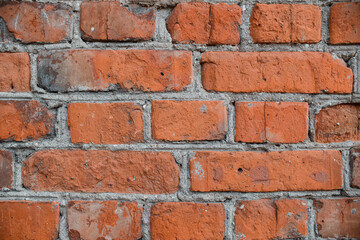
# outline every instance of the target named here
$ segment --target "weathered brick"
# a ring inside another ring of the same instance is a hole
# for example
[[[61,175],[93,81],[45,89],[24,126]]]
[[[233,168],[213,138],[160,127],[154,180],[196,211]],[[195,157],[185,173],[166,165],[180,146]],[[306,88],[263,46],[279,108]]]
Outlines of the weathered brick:
[[[202,80],[204,88],[208,91],[235,92],[268,92],[311,93],[352,93],[353,75],[351,69],[346,67],[346,65],[343,61],[333,58],[330,53],[316,52],[207,52],[202,55],[201,63],[202,65]]]
[[[13,239],[26,240],[30,239],[43,240],[53,240],[58,239],[59,211],[59,204],[55,202],[42,202],[20,201],[0,201],[0,239]]]
[[[360,2],[346,2],[342,3],[335,3],[331,6],[330,10],[329,25],[329,35],[330,37],[329,42],[332,44],[347,44],[360,43]]]
[[[355,148],[351,149],[351,167],[352,171],[351,176],[351,183],[352,187],[359,188],[360,188],[360,148]]]
[[[263,142],[267,141],[277,143],[294,143],[301,142],[307,139],[307,135],[308,129],[307,125],[308,113],[308,104],[299,102],[283,102],[279,103],[273,102],[268,102],[264,103],[260,102],[237,102],[235,105],[235,129],[236,131],[235,140],[245,142]]]
[[[235,226],[236,236],[240,239],[265,239],[288,238],[295,238],[306,237],[308,233],[308,213],[307,204],[305,200],[291,199],[272,200],[270,199],[262,199],[258,200],[242,201],[238,203],[235,213]]]
[[[359,225],[360,221],[360,198],[346,198],[341,199],[320,199],[314,201],[314,207],[317,213],[316,214],[317,229],[321,237],[328,238],[360,238],[360,229]]]
[[[38,84],[43,88],[49,91],[61,92],[78,91],[95,91],[112,89],[131,90],[135,90],[149,92],[174,91],[180,91],[190,83],[192,79],[192,53],[187,51],[149,50],[63,50],[59,51],[42,52],[38,58]]]
[[[28,53],[0,53],[0,92],[10,92],[12,91],[17,92],[30,92],[30,59]]]
[[[241,7],[234,4],[229,5],[224,3],[215,4],[199,3],[179,3],[175,8],[167,21],[167,27],[172,37],[174,43],[187,43],[208,44],[212,45],[221,44],[238,45],[240,42]]]
[[[70,103],[68,109],[68,119],[71,136],[71,141],[74,143],[84,143],[107,144],[116,144],[138,142],[143,142],[143,126],[142,111],[141,107],[136,105],[133,103]]]
[[[43,138],[50,134],[54,131],[54,115],[45,107],[37,101],[0,101],[0,140],[8,140],[21,141],[29,139],[37,140],[38,139]]]
[[[126,202],[108,201],[70,201],[67,210],[67,216],[69,231],[69,236],[70,240],[89,239],[140,239],[142,235],[141,219],[142,217],[142,208],[138,208],[137,203]]]
[[[170,152],[149,152],[123,151],[91,150],[45,150],[34,154],[24,161],[22,171],[22,177],[24,186],[35,191],[56,191],[79,192],[103,192],[126,193],[156,194],[176,192],[179,186],[179,168]]]
[[[179,203],[175,202],[156,203],[151,209],[151,239],[173,239],[184,240],[191,239],[195,240],[208,239],[224,239],[224,230],[225,213],[223,204],[215,203],[199,203],[183,202]]]
[[[194,157],[191,158],[190,163],[191,190],[200,192],[219,191],[258,192],[289,191],[324,190],[340,189],[342,186],[342,161],[340,152],[333,150],[328,150],[324,151],[294,151],[272,152],[230,152],[200,151],[196,152]]]
[[[13,34],[16,39],[25,42],[33,42],[54,43],[66,40],[71,36],[72,16],[69,6],[64,4],[37,3],[35,2],[12,2],[8,1],[0,4],[0,17],[4,19],[7,25],[8,30]]]
[[[6,188],[11,189],[13,185],[13,158],[11,153],[7,151],[3,150],[0,150],[0,191],[2,188]]]
[[[81,5],[80,28],[82,32],[82,37],[87,40],[105,40],[116,41],[139,40],[148,40],[153,37],[155,29],[155,13],[154,8],[150,8],[146,9],[132,4],[129,8],[124,7],[118,2],[113,2],[105,1],[103,2],[83,2]]]
[[[224,138],[227,130],[227,118],[226,107],[222,101],[152,101],[152,132],[154,139],[158,140],[175,141],[220,140]]]
[[[325,142],[323,143],[332,142],[355,141],[360,141],[359,121],[360,119],[360,104],[341,104],[324,108],[315,116],[315,140],[318,142]]]
[[[250,33],[255,43],[318,43],[321,39],[321,12],[318,6],[302,4],[255,4],[250,21]]]

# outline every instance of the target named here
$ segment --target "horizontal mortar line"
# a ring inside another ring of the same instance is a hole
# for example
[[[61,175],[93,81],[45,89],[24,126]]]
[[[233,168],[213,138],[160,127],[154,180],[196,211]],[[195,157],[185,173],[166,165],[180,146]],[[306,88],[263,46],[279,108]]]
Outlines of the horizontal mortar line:
[[[315,94],[293,93],[267,93],[263,92],[255,93],[242,93],[220,92],[193,92],[187,91],[181,92],[159,93],[146,93],[138,92],[134,93],[128,92],[114,92],[99,92],[95,93],[91,92],[56,93],[25,93],[27,94],[19,93],[8,93],[0,92],[0,100],[16,100],[33,99],[52,100],[65,102],[74,101],[111,101],[124,100],[122,101],[130,100],[134,101],[139,100],[143,101],[160,100],[177,100],[181,99],[190,100],[223,100],[246,101],[257,100],[268,101],[274,99],[282,101],[297,99],[303,101],[323,101],[330,100],[332,101],[341,100],[353,101],[360,100],[360,94],[355,93],[349,94]]]
[[[235,200],[248,200],[268,198],[305,198],[309,199],[316,198],[341,198],[347,196],[342,196],[340,190],[331,190],[329,191],[297,191],[291,192],[287,191],[269,192],[254,192],[250,193],[246,192],[212,192],[200,193],[192,192],[189,194],[183,194],[180,192],[168,195],[164,194],[148,194],[104,193],[84,193],[62,192],[38,192],[28,191],[12,192],[14,191],[6,192],[0,192],[0,199],[4,199],[9,198],[13,199],[22,198],[37,199],[41,200],[48,199],[75,200],[105,200],[144,201],[149,202],[168,201],[179,202],[183,201],[214,202],[214,201],[223,202],[230,199]],[[360,190],[356,194],[355,192],[353,197],[360,196]]]
[[[51,142],[46,142],[42,141],[38,142],[16,143],[12,142],[0,143],[1,148],[11,149],[32,148],[37,150],[60,149],[66,149],[73,150],[77,149],[82,150],[109,150],[113,151],[120,150],[140,150],[159,151],[166,150],[170,151],[175,150],[202,151],[210,150],[229,151],[262,151],[266,150],[271,151],[287,151],[320,150],[346,150],[350,148],[359,146],[359,142],[348,142],[324,144],[311,142],[312,143],[288,144],[282,144],[266,143],[262,144],[248,143],[221,143],[217,142],[199,143],[147,143],[125,144],[113,145],[115,144],[74,144],[64,143],[66,144],[59,143],[58,138]]]

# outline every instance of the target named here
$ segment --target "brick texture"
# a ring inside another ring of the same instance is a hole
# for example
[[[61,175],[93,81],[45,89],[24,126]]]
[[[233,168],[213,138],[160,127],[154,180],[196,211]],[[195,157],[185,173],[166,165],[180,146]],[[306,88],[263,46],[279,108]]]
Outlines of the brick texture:
[[[104,40],[115,41],[138,40],[148,40],[153,37],[155,29],[155,17],[154,8],[145,9],[137,6],[126,8],[118,2],[112,2],[107,1],[103,2],[82,2],[81,7],[80,28],[82,32],[82,37],[87,40]]]
[[[307,227],[308,223],[308,210],[306,201],[297,199],[283,199],[279,200],[263,199],[258,200],[242,201],[237,204],[235,215],[235,226],[236,236],[240,239],[262,239],[291,238],[297,238],[306,237],[308,233]]]
[[[235,129],[236,133],[235,137],[236,141],[247,142],[263,142],[267,141],[277,143],[294,143],[301,142],[307,139],[307,135],[308,129],[307,125],[308,117],[308,103],[300,103],[280,102],[282,103],[268,102],[264,103],[258,102],[253,103],[247,102],[237,102],[235,105]]]
[[[0,70],[0,92],[30,92],[30,59],[28,53],[0,53],[0,63],[1,61]]]
[[[70,201],[67,207],[67,211],[69,231],[69,236],[70,240],[87,239],[140,239],[142,235],[141,220],[143,210],[136,205],[138,203],[110,201]]]
[[[319,7],[313,5],[299,4],[255,4],[250,20],[250,33],[255,43],[318,43],[321,39],[321,12]]]
[[[8,29],[16,39],[25,42],[54,43],[66,40],[71,37],[72,15],[69,6],[62,4],[39,3],[33,2],[15,2],[5,1],[0,4],[0,17],[5,20]]]
[[[360,2],[349,2],[347,3],[335,3],[331,6],[330,10],[329,27],[329,36],[330,36],[329,40],[331,44],[347,44],[360,43]]]
[[[352,93],[353,73],[341,60],[335,59],[328,53],[308,52],[237,52],[207,52],[202,55],[201,63],[202,65],[202,80],[204,87],[207,91],[234,92],[265,92],[298,93]]]
[[[175,91],[180,91],[190,83],[192,79],[192,57],[190,52],[182,51],[132,50],[69,50],[65,51],[43,52],[38,59],[38,77],[39,85],[45,89],[57,92],[82,91],[95,91],[111,89],[117,89],[126,91],[131,90],[150,92]]]
[[[328,151],[295,151],[273,152],[264,153],[260,152],[228,152],[202,151],[196,152],[190,161],[191,190],[203,192],[214,191],[263,192],[280,191],[292,191],[323,190],[340,189],[342,186],[342,161],[340,151],[326,150]]]
[[[174,160],[173,156],[168,152],[152,152],[120,151],[115,152],[104,150],[44,150],[36,153],[28,158],[23,164],[22,173],[24,186],[35,191],[58,191],[81,192],[105,192],[128,193],[158,194],[165,193],[173,193],[177,191],[179,184],[179,169]]]
[[[75,143],[115,144],[138,142],[143,142],[143,126],[142,111],[141,107],[131,103],[71,103],[68,108],[68,119],[71,136],[71,141]]]
[[[26,239],[49,240],[54,240],[58,239],[59,211],[59,204],[55,202],[42,202],[20,201],[0,201],[0,239]]]
[[[360,148],[354,148],[352,149],[351,150],[351,167],[352,171],[351,178],[351,185],[356,188],[360,188]]]
[[[223,204],[215,203],[211,203],[207,204],[203,203],[177,203],[166,202],[162,203],[158,203],[151,208],[151,239],[177,239],[181,240],[190,239],[198,240],[203,239],[223,239],[224,235],[224,227],[225,213]]]
[[[37,101],[0,101],[0,140],[6,140],[23,141],[29,139],[37,140],[45,137],[53,132],[54,124],[54,115],[47,108]]]
[[[349,198],[347,199],[322,199],[314,201],[315,210],[317,211],[316,216],[317,228],[321,237],[328,238],[360,238],[360,230],[359,226],[360,220],[360,198]]]
[[[5,188],[12,188],[13,184],[13,157],[11,153],[7,151],[1,150],[0,151],[0,189]]]

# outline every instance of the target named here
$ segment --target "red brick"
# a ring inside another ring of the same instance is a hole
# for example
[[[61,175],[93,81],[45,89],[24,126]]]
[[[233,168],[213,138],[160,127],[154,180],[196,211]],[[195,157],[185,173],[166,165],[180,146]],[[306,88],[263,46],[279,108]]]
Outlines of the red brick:
[[[142,208],[138,208],[137,203],[110,201],[70,201],[67,208],[69,235],[70,240],[89,239],[140,239],[142,235]]]
[[[82,32],[82,38],[89,40],[108,40],[115,41],[138,40],[148,40],[153,37],[155,29],[155,15],[154,8],[147,9],[134,5],[128,8],[124,7],[118,2],[112,2],[106,1],[104,2],[83,2],[81,5],[80,28]]]
[[[215,4],[199,3],[179,3],[174,9],[167,22],[167,27],[172,37],[174,43],[184,43],[211,44],[209,45],[223,44],[236,45],[240,43],[241,6],[233,4],[229,5],[224,3]]]
[[[321,39],[321,12],[319,7],[313,5],[299,4],[255,4],[252,15],[250,19],[250,33],[255,43],[318,43]]]
[[[136,105],[133,103],[70,103],[68,109],[68,118],[71,136],[71,141],[74,143],[84,143],[107,144],[116,144],[138,142],[143,142],[143,126],[142,111],[141,107]]]
[[[330,53],[314,52],[207,52],[202,55],[202,79],[204,88],[208,91],[235,92],[278,92],[283,93],[287,92],[292,93],[352,93],[353,75],[351,69],[346,67],[346,64],[342,60],[334,59]]]
[[[307,139],[307,134],[308,104],[299,102],[283,102],[279,103],[273,102],[268,102],[264,103],[258,102],[237,102],[235,105],[235,129],[236,131],[235,140],[245,142],[263,142],[267,141],[277,143],[294,143],[301,142]]]
[[[72,91],[94,91],[115,89],[126,90],[133,90],[149,92],[176,91],[180,91],[190,83],[192,79],[192,57],[191,52],[185,51],[150,50],[62,50],[58,51],[43,52],[38,59],[38,75],[39,85],[49,91],[67,92]]]
[[[321,142],[325,143],[330,142],[356,141],[360,141],[359,121],[360,117],[360,104],[342,104],[340,105],[332,106],[324,108],[315,116],[315,139],[317,142]]]
[[[59,204],[55,202],[42,202],[20,201],[0,201],[0,239],[17,239],[26,240],[30,239],[43,240],[53,240],[58,239],[59,211]]]
[[[238,203],[235,213],[235,226],[236,236],[240,239],[264,239],[287,238],[298,238],[307,236],[308,232],[308,215],[307,204],[305,200],[291,199],[272,200],[270,199],[262,199],[258,200],[242,201]]]
[[[38,191],[97,192],[132,193],[151,194],[173,193],[177,191],[179,186],[179,168],[170,152],[150,152],[122,151],[94,150],[45,150],[34,154],[24,161],[22,170],[23,174],[23,185],[31,190]]]
[[[317,211],[316,216],[317,228],[319,233],[321,237],[326,238],[360,238],[360,230],[359,226],[360,220],[360,198],[355,199],[347,198],[345,199],[325,199],[315,200],[314,203],[315,210]]]
[[[209,203],[173,202],[156,203],[151,209],[151,239],[170,239],[185,240],[190,239],[194,240],[209,239],[224,239],[224,230],[225,213],[223,204],[215,203]]]
[[[38,139],[43,138],[50,134],[54,131],[54,115],[45,107],[37,101],[0,101],[0,140],[8,140],[21,141],[29,139],[37,140]]]
[[[324,190],[340,189],[342,186],[342,161],[340,152],[333,150],[328,150],[324,151],[294,151],[272,152],[227,152],[205,151],[197,151],[190,161],[191,190],[201,192],[217,191],[256,192],[291,191]]]
[[[360,188],[360,148],[355,148],[351,149],[351,167],[352,171],[351,178],[351,183],[352,187],[359,188]]]
[[[360,43],[360,2],[348,2],[346,3],[334,3],[330,9],[329,27],[330,43],[333,44],[347,44]]]
[[[155,140],[177,141],[216,140],[220,140],[224,138],[227,130],[227,118],[226,107],[222,101],[153,101],[152,106],[152,133]]]
[[[54,43],[66,40],[71,37],[71,27],[72,15],[69,6],[64,4],[36,3],[34,2],[3,2],[0,6],[0,17],[4,19],[7,25],[8,30],[13,34],[16,39],[25,42],[33,42]]]
[[[17,92],[30,92],[30,59],[28,53],[0,53],[0,63],[1,61],[0,70],[0,92],[10,92],[12,91]]]
[[[3,150],[0,150],[0,191],[2,187],[3,188],[6,188],[11,189],[13,185],[13,158],[11,153],[7,151]]]

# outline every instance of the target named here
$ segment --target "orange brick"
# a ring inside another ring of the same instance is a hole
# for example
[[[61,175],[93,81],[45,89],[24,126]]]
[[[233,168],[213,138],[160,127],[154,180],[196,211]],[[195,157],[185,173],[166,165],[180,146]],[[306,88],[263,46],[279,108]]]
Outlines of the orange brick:
[[[28,53],[0,53],[0,92],[10,92],[12,91],[17,92],[30,92],[30,59]]]
[[[158,194],[173,193],[177,191],[179,186],[179,168],[170,152],[150,152],[122,151],[94,150],[46,150],[37,152],[24,161],[22,171],[22,177],[24,186],[35,191],[83,192],[102,192],[125,193]]]
[[[189,203],[183,202],[179,203],[173,202],[156,203],[151,209],[151,239],[173,239],[184,240],[191,239],[195,240],[208,239],[223,239],[225,227],[224,226],[225,216],[224,205],[216,203]]]
[[[202,80],[204,88],[208,91],[233,92],[269,92],[292,93],[352,93],[353,74],[343,61],[333,58],[330,53],[316,52],[207,52],[202,55],[201,63],[202,65]]]
[[[138,208],[137,203],[110,201],[70,201],[67,210],[69,233],[69,237],[71,240],[84,239],[140,239],[142,235],[142,208]]]
[[[190,163],[191,190],[201,192],[217,191],[256,192],[291,191],[322,190],[327,190],[340,189],[342,186],[342,167],[341,152],[333,150],[327,150],[325,151],[295,151],[273,152],[230,152],[200,151],[196,152],[194,157],[191,158]]]
[[[308,233],[308,213],[306,201],[295,199],[284,199],[278,200],[263,199],[259,200],[242,201],[238,203],[235,214],[235,231],[239,239],[264,239],[287,238],[293,238],[306,237]]]
[[[352,187],[359,188],[360,188],[360,148],[355,148],[351,149],[351,167],[352,171],[351,178],[351,183]]]
[[[142,110],[140,106],[137,106],[133,103],[70,103],[68,111],[68,118],[71,136],[71,141],[74,143],[89,143],[91,142],[97,144],[116,144],[138,142],[143,142],[143,127]]]
[[[220,140],[224,138],[227,130],[227,113],[225,105],[222,101],[153,101],[152,106],[152,126],[153,136],[155,140],[177,141],[214,140]]]
[[[0,190],[3,188],[7,188],[11,189],[13,185],[13,157],[11,153],[9,152],[4,150],[0,150]]]
[[[20,201],[0,201],[0,239],[22,239],[51,240],[58,239],[59,211],[59,204],[55,202],[42,202]]]

